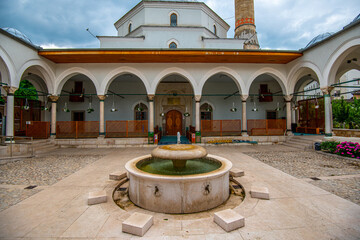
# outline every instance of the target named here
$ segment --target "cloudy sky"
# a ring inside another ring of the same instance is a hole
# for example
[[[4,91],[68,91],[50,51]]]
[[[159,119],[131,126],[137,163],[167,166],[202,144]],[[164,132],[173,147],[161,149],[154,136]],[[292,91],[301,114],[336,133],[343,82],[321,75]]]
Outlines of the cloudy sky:
[[[113,24],[141,0],[37,0],[0,0],[0,27],[10,27],[15,28],[26,34],[34,44],[47,48],[63,47],[80,48],[99,48],[99,41],[90,35],[86,30],[88,27],[93,34],[103,36],[113,36],[117,34]],[[336,32],[353,20],[360,12],[359,0],[255,0],[255,18],[261,49],[284,49],[297,50],[306,46],[311,39],[319,34],[326,32]],[[234,34],[234,0],[203,0],[207,5],[228,22],[231,28],[227,34],[230,39]]]

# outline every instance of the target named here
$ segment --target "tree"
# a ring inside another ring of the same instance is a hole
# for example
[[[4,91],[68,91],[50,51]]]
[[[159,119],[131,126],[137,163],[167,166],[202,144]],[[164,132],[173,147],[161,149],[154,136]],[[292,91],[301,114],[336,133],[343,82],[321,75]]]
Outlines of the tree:
[[[14,93],[15,97],[22,98],[26,98],[29,100],[38,100],[38,94],[35,87],[27,80],[22,80],[20,83],[19,89]]]
[[[344,97],[341,97],[341,100],[334,100],[332,104],[333,108],[333,116],[335,121],[343,125],[348,122],[349,116],[349,105],[344,99]]]
[[[349,120],[348,118],[349,125],[353,127],[354,128],[360,128],[360,100],[355,98],[354,98],[353,102],[350,104],[349,109]]]

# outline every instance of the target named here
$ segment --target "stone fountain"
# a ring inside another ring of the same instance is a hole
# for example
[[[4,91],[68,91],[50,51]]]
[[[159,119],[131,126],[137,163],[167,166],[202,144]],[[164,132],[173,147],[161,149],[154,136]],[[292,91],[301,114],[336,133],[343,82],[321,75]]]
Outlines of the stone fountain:
[[[125,166],[129,177],[129,198],[135,205],[151,211],[165,213],[191,213],[203,211],[217,207],[226,201],[229,197],[229,174],[232,164],[229,160],[218,156],[207,154],[206,150],[200,146],[181,144],[167,145],[158,147],[152,151],[151,155],[142,156],[129,161]]]

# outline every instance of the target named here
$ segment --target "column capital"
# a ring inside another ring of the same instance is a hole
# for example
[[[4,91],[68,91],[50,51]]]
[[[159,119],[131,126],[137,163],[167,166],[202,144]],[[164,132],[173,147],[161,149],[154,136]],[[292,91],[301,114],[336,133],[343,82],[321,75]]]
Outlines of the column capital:
[[[14,94],[18,89],[17,87],[9,86],[3,86],[3,89],[6,91],[7,95],[14,95]]]
[[[153,94],[149,94],[147,95],[148,97],[149,102],[150,101],[154,101],[154,99],[155,95]]]
[[[51,95],[47,97],[49,98],[51,102],[57,102],[59,98],[59,96]]]
[[[327,87],[320,88],[323,93],[323,95],[330,95],[332,90],[335,88],[331,86],[325,86]]]
[[[106,99],[106,95],[97,95],[100,101],[104,101]]]
[[[201,95],[195,95],[194,97],[196,102],[200,102],[201,98]]]
[[[290,102],[292,100],[293,96],[291,95],[285,95],[284,98],[286,102]]]
[[[242,102],[246,102],[249,96],[250,95],[241,95],[241,98]]]

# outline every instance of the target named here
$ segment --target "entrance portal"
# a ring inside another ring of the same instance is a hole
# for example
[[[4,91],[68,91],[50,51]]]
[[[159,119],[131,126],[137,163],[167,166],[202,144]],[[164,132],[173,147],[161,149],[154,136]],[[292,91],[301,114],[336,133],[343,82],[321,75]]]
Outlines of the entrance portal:
[[[181,135],[182,133],[182,115],[179,111],[175,110],[170,110],[166,115],[166,135],[176,135],[179,131]]]

